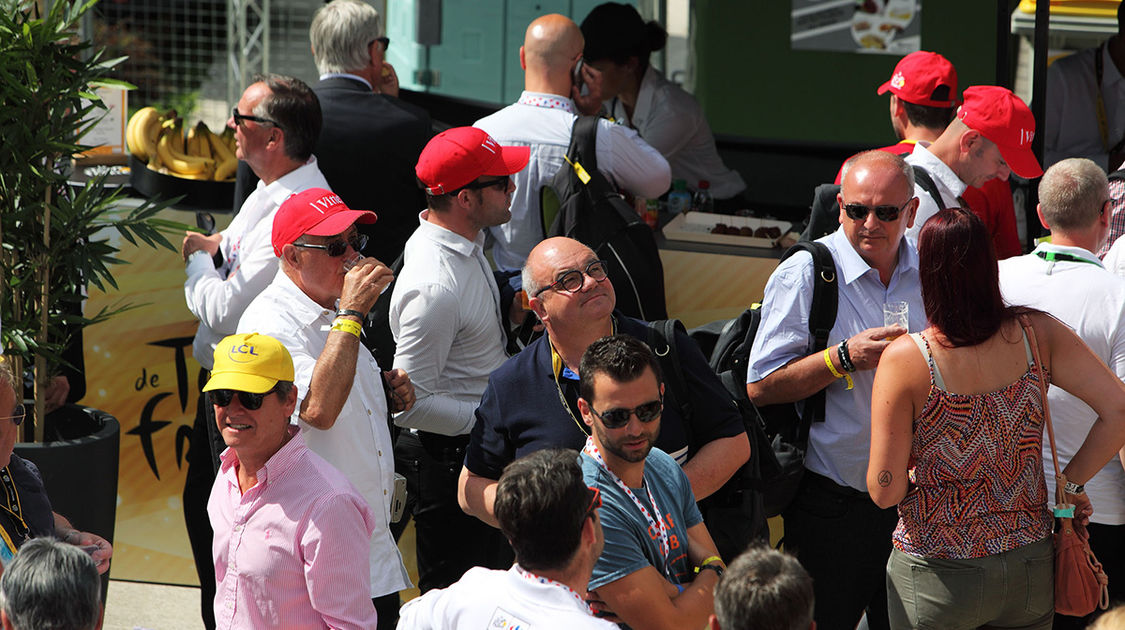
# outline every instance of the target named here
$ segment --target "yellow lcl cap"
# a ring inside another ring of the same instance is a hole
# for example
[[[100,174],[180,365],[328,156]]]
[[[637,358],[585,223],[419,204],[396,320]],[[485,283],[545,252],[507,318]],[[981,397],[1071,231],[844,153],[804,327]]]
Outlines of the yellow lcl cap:
[[[227,389],[252,393],[264,393],[273,388],[278,381],[294,381],[294,367],[290,353],[279,341],[269,336],[254,333],[230,335],[219,342],[214,352],[214,366],[209,380],[203,388],[204,392],[220,389]]]

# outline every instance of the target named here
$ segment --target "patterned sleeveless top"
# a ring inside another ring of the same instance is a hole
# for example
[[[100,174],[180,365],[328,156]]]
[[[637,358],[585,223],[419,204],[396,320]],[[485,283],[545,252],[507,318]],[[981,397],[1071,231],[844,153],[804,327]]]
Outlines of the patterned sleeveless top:
[[[908,471],[911,486],[898,508],[900,519],[892,537],[895,548],[911,555],[932,558],[977,558],[1009,551],[1038,541],[1050,534],[1053,523],[1048,509],[1042,461],[1043,402],[1026,332],[1023,337],[1029,368],[1017,381],[989,393],[965,395],[948,392],[924,337],[917,333],[911,335],[928,362],[931,379],[929,395],[919,417],[913,422],[913,439]]]

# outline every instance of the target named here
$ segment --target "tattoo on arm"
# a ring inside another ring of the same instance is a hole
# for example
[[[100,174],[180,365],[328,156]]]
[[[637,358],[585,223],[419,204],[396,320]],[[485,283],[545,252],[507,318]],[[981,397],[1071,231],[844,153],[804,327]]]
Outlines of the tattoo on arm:
[[[893,478],[892,474],[887,470],[881,470],[878,476],[878,482],[881,487],[885,487],[889,486],[892,482]]]

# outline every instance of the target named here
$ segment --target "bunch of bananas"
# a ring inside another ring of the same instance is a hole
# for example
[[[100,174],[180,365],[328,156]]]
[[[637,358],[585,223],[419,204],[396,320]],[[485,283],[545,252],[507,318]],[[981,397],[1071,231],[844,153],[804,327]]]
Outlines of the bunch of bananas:
[[[148,168],[164,174],[190,179],[201,180],[226,181],[234,179],[237,168],[233,130],[225,128],[222,134],[215,134],[201,121],[184,133],[182,120],[173,109],[163,114],[153,107],[146,107],[137,111],[127,122],[126,138],[129,151],[140,160],[146,162]]]

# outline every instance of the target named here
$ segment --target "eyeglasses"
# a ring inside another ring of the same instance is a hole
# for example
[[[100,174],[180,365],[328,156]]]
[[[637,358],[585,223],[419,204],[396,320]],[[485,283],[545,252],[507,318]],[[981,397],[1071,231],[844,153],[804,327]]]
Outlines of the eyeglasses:
[[[604,260],[595,260],[587,265],[585,270],[571,270],[564,273],[553,283],[536,291],[533,297],[537,297],[546,291],[553,289],[573,293],[581,289],[584,284],[584,276],[587,276],[600,283],[606,279],[608,271]]]
[[[873,208],[862,204],[846,204],[844,208],[846,215],[853,220],[863,220],[873,210],[877,218],[881,221],[888,222],[897,220],[900,214],[913,199],[913,197],[905,202],[902,206],[898,207],[891,205],[880,205]]]
[[[602,499],[600,493],[600,489],[596,487],[586,487],[591,493],[590,503],[587,507],[584,518],[589,517],[594,511],[602,506]]]
[[[505,192],[509,186],[510,180],[510,176],[506,176],[493,180],[472,182],[462,187],[462,189],[477,190],[485,189],[491,187],[496,187]]]
[[[358,252],[364,248],[368,241],[368,237],[364,234],[356,233],[344,239],[338,239],[323,245],[318,244],[296,243],[292,243],[295,247],[324,250],[329,257],[339,257],[346,253],[349,244],[352,249]]]
[[[231,114],[236,126],[240,126],[243,121],[249,121],[256,122],[260,124],[269,124],[279,128],[282,126],[275,121],[257,116],[249,115],[244,115],[239,112],[237,106],[232,108]]]
[[[384,53],[389,47],[389,41],[390,41],[388,37],[383,36],[381,37],[377,37],[373,39],[371,43],[378,42],[381,46]]]
[[[607,429],[618,429],[627,425],[631,416],[635,414],[642,423],[649,423],[660,417],[663,406],[662,398],[642,404],[632,409],[615,408],[599,413],[590,407],[591,412],[600,419]]]
[[[14,425],[20,426],[26,416],[26,409],[24,404],[18,404],[13,410],[13,415],[5,417],[0,417],[0,420],[11,420]]]
[[[226,389],[213,390],[209,392],[213,404],[219,407],[225,408],[231,404],[236,394],[242,406],[248,410],[256,410],[261,407],[266,397],[277,390],[276,384],[274,388],[262,393],[255,393]]]

